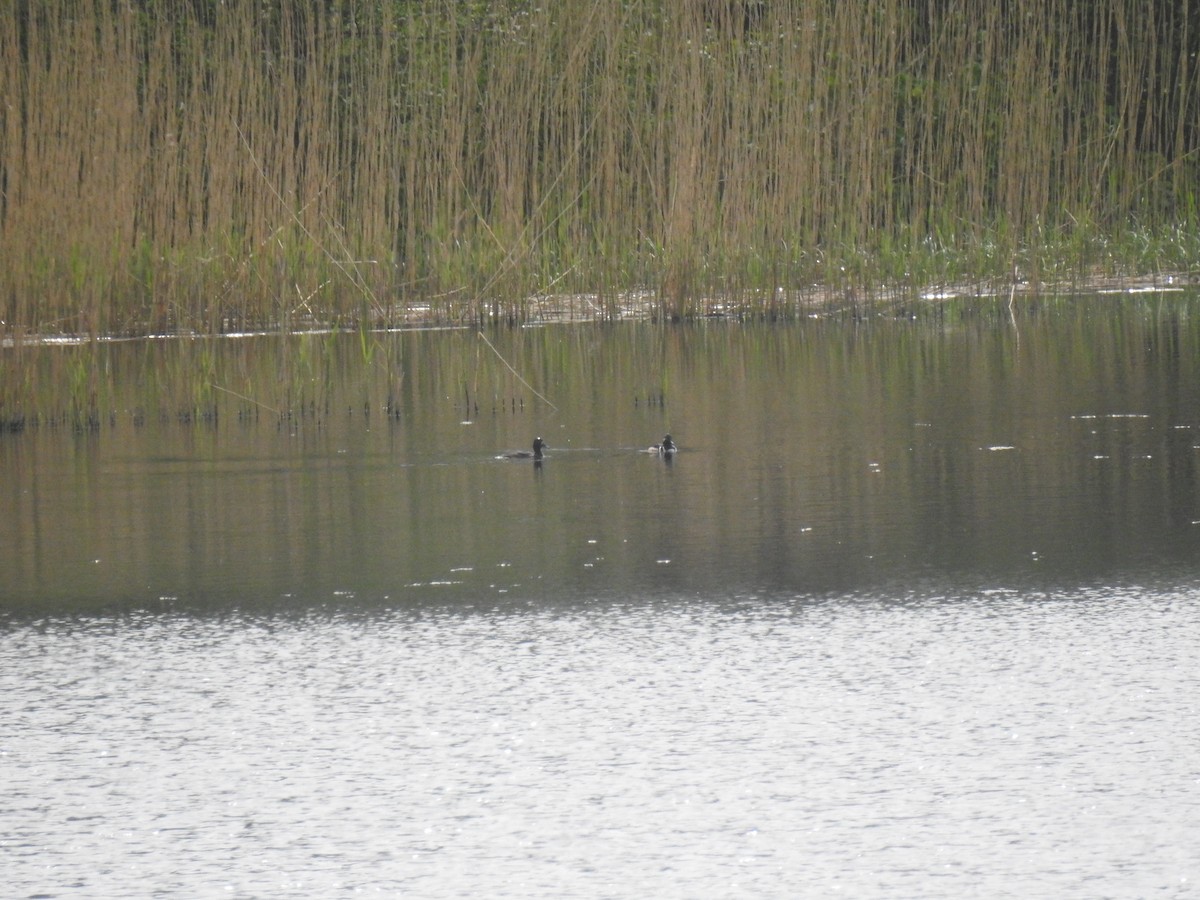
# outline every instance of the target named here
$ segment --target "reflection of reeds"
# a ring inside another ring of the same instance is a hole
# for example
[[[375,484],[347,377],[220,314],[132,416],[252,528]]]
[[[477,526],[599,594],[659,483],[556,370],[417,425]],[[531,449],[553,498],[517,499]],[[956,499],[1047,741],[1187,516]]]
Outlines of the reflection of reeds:
[[[973,0],[947,10],[911,3],[761,3],[743,0],[523,3],[238,3],[211,12],[189,3],[128,4],[88,0],[0,1],[0,246],[0,317],[3,327],[88,334],[397,322],[411,306],[441,320],[521,320],[543,294],[593,293],[603,315],[615,291],[652,287],[660,313],[674,318],[721,308],[770,315],[794,313],[795,293],[817,283],[842,291],[1008,276],[1014,265],[1031,279],[1057,269],[1151,269],[1192,264],[1200,107],[1195,58],[1200,42],[1183,6],[1111,0],[1094,4],[999,4]]]
[[[223,414],[236,421],[258,420],[267,415],[281,421],[310,420],[324,422],[341,407],[390,415],[402,389],[403,369],[398,363],[404,339],[381,338],[366,361],[356,336],[328,332],[237,340],[211,338],[122,342],[90,341],[70,346],[28,344],[12,348],[0,362],[14,377],[0,381],[0,430],[11,431],[48,426],[92,431],[110,422],[129,421],[140,426],[149,421],[186,424],[216,423]]]
[[[851,309],[782,327],[750,322],[736,327],[704,321],[680,328],[648,324],[489,328],[484,341],[475,329],[417,329],[387,333],[329,332],[235,338],[96,340],[70,346],[28,343],[2,350],[7,377],[0,380],[0,432],[57,429],[109,433],[113,427],[227,427],[273,422],[280,430],[320,432],[360,418],[393,425],[420,442],[406,425],[432,404],[470,421],[509,415],[580,423],[595,416],[598,386],[618,375],[632,386],[628,412],[632,430],[645,406],[662,407],[668,424],[677,377],[700,382],[736,377],[759,364],[740,355],[768,355],[773,378],[755,384],[784,407],[794,402],[781,386],[804,380],[795,369],[811,356],[849,372],[849,360],[874,347],[870,372],[885,372],[897,387],[919,385],[946,352],[976,354],[985,346],[1008,346],[1012,354],[1057,359],[1064,372],[1090,371],[1102,357],[1115,373],[1129,366],[1120,354],[1147,353],[1164,359],[1191,358],[1175,345],[1200,341],[1200,318],[1189,317],[1185,300],[1148,293],[1109,300],[1040,297],[1011,301],[1007,296],[879,305],[871,327],[858,327]],[[992,365],[1010,365],[1009,356],[982,353],[978,378],[998,379]],[[1045,327],[1050,319],[1075,321],[1078,334],[1062,344],[1063,330]],[[1095,323],[1098,309],[1110,312],[1107,332]],[[964,329],[976,335],[963,343]]]

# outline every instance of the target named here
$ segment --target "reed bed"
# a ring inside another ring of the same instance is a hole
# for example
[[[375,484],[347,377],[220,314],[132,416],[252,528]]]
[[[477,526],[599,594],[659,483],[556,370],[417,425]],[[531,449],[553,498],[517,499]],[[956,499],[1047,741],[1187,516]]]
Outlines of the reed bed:
[[[655,0],[470,3],[359,0],[204,4],[174,0],[0,0],[0,315],[5,333],[133,334],[396,323],[409,320],[523,320],[545,295],[590,293],[603,317],[621,291],[647,290],[651,314],[686,316],[720,308],[781,315],[807,290],[859,291],[953,281],[1106,274],[1194,266],[1200,114],[1196,62],[1200,31],[1188,4],[1128,0],[931,4],[899,0],[859,5],[826,0]],[[1155,253],[1124,256],[1139,234]]]
[[[856,306],[877,296],[892,304],[939,285],[1032,286],[1147,273],[1192,273],[1200,256],[1196,185],[1200,183],[1200,29],[1189,4],[1147,0],[853,4],[831,0],[649,0],[473,3],[347,0],[210,4],[173,0],[0,0],[0,423],[19,428],[36,408],[39,420],[96,428],[114,402],[104,337],[168,334],[196,337],[153,376],[158,408],[199,421],[258,388],[216,377],[210,336],[255,330],[347,329],[361,333],[363,358],[372,358],[370,329],[418,323],[518,322],[551,317],[617,318],[634,312],[666,320],[709,314],[793,317],[818,299]],[[312,336],[284,353],[268,407],[316,414],[330,391],[322,336]],[[65,349],[34,346],[54,334],[84,336],[91,343]]]

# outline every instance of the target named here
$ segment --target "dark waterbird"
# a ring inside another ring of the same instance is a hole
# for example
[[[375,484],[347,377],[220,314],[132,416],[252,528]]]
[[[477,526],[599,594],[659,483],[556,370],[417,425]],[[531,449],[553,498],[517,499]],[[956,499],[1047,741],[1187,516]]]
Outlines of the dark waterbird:
[[[669,457],[674,455],[678,449],[670,434],[667,434],[660,445],[653,445],[643,452]]]
[[[532,459],[539,460],[543,459],[543,450],[548,446],[539,435],[534,440],[531,451],[527,450],[516,451],[505,454],[505,458],[520,459]]]

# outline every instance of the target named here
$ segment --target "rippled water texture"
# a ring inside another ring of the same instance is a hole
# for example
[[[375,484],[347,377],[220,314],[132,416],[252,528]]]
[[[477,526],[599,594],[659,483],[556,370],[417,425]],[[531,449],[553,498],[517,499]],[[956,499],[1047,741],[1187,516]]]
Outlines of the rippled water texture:
[[[3,865],[10,896],[334,896],[357,892],[426,897],[697,896],[1191,896],[1200,841],[1199,687],[1194,660],[1200,627],[1194,596],[1101,591],[1063,595],[858,598],[852,601],[742,597],[582,608],[536,604],[469,612],[430,609],[356,617],[248,618],[155,616],[50,623],[8,631],[0,644],[0,688],[3,692]]]
[[[355,337],[323,339],[320,401],[285,419],[245,405],[285,365],[286,341],[256,339],[215,345],[212,372],[242,398],[200,424],[155,412],[138,348],[114,346],[110,366],[132,376],[98,431],[43,426],[0,436],[0,869],[9,896],[149,896],[690,897],[745,896],[1002,897],[1193,896],[1200,873],[1200,678],[1200,329],[1187,296],[1037,301],[1010,314],[1003,305],[783,326],[586,326],[385,335],[387,353],[368,360]],[[361,375],[384,358],[398,387],[384,412]],[[552,447],[545,462],[501,458],[541,434]],[[641,451],[670,431],[683,449],[671,460]]]

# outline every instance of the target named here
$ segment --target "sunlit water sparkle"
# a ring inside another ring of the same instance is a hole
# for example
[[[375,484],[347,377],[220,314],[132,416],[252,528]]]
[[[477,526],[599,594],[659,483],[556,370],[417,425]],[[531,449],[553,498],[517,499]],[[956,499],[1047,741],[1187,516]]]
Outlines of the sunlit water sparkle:
[[[0,641],[3,869],[10,896],[262,895],[561,896],[1180,896],[1192,894],[1200,842],[1200,686],[1194,663],[1200,617],[1193,590],[1148,594],[1131,589],[1037,596],[1000,591],[969,597],[732,597],[722,602],[584,603],[272,618],[161,616],[48,620],[7,629]]]

